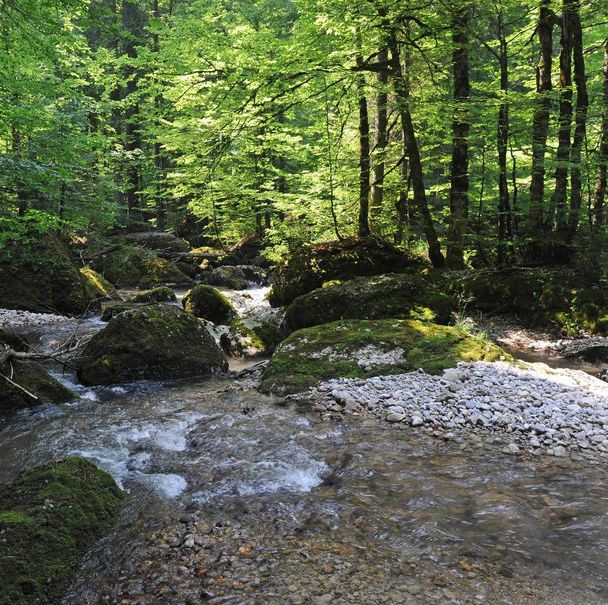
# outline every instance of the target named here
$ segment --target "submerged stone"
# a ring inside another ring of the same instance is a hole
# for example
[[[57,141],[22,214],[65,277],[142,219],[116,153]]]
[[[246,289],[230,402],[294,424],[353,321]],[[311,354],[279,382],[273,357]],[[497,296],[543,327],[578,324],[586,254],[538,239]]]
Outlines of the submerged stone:
[[[123,494],[109,475],[82,458],[71,457],[61,461],[34,467],[20,475],[15,481],[0,492],[0,602],[8,605],[59,604],[72,577],[78,569],[82,556],[102,537],[108,533],[117,520],[120,512]]]
[[[431,374],[440,374],[447,368],[456,366],[459,361],[494,361],[510,357],[497,346],[452,327],[426,323],[414,320],[385,319],[381,320],[344,320],[300,330],[294,333],[278,346],[263,376],[261,390],[267,393],[294,393],[303,391],[323,380],[340,377],[361,378],[407,372],[421,369]]]
[[[173,305],[163,304],[149,304],[125,311],[113,318],[105,328],[95,335],[87,345],[78,364],[78,378],[85,385],[112,384],[143,379],[159,380],[208,375],[227,370],[227,362],[222,352],[202,323],[194,317]]]

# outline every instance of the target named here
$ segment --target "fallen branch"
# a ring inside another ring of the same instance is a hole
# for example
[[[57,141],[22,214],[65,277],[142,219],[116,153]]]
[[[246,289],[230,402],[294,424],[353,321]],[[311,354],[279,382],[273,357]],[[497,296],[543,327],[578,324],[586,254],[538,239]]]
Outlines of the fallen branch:
[[[37,401],[40,399],[35,395],[22,386],[13,381],[12,379],[5,375],[0,373],[0,377],[4,379],[10,384],[14,387],[20,390],[26,394],[33,399]]]

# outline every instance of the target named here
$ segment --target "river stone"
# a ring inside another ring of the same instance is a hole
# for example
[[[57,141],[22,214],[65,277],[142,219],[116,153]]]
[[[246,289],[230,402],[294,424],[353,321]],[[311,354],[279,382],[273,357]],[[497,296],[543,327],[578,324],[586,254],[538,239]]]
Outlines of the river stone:
[[[296,298],[286,310],[285,323],[290,331],[332,322],[341,319],[377,319],[388,318],[421,319],[438,323],[448,323],[455,308],[453,298],[437,291],[430,282],[417,275],[405,274],[388,274],[371,277],[361,277],[320,288]]]
[[[236,316],[236,310],[232,304],[225,295],[215,288],[205,285],[198,285],[188,292],[184,297],[182,303],[185,310],[199,318],[204,319],[218,325],[228,325]]]
[[[376,237],[362,238],[352,237],[337,241],[333,241],[301,247],[293,252],[284,263],[277,268],[269,300],[273,306],[290,305],[297,297],[322,287],[324,283],[336,280],[346,280],[361,276],[368,276],[421,270],[426,264],[422,258],[403,251],[386,241]]]
[[[112,477],[85,459],[70,457],[62,461],[34,467],[26,471],[0,493],[0,602],[7,605],[60,604],[73,577],[78,570],[81,558],[98,540],[109,532],[119,517],[123,496]]]
[[[261,390],[267,393],[299,393],[324,380],[341,377],[364,378],[414,371],[420,368],[429,373],[439,375],[447,368],[455,366],[460,361],[492,361],[509,358],[501,349],[490,343],[474,337],[455,328],[412,320],[344,320],[297,331],[279,345],[262,377]]]
[[[150,290],[146,290],[133,295],[128,300],[129,303],[145,303],[176,302],[177,300],[175,292],[169,286],[160,286]]]
[[[0,308],[39,312],[47,312],[74,314],[80,314],[86,311],[93,298],[87,294],[84,281],[65,244],[57,237],[50,233],[43,235],[35,232],[27,242],[9,242],[3,248],[0,257]]]
[[[236,290],[243,290],[248,288],[249,284],[245,275],[245,274],[241,268],[233,266],[223,266],[214,269],[206,280],[208,284]]]
[[[207,375],[227,370],[228,364],[222,352],[202,323],[194,317],[173,305],[153,304],[126,311],[113,318],[106,327],[94,336],[86,346],[78,365],[78,378],[85,385],[112,384],[143,379],[158,380]]]

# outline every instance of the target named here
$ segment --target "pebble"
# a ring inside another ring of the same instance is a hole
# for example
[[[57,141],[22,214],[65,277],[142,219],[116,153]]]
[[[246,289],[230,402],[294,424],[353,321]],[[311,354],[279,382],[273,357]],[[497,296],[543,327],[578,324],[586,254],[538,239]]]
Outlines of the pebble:
[[[462,363],[444,372],[443,376],[433,376],[419,371],[406,374],[374,377],[369,379],[336,379],[325,382],[301,396],[314,400],[317,410],[328,412],[357,413],[366,410],[392,424],[406,424],[412,427],[430,431],[438,437],[457,429],[471,433],[492,431],[509,434],[509,445],[503,449],[511,455],[543,449],[553,456],[562,457],[573,451],[591,456],[608,452],[608,384],[581,371],[566,369],[554,369],[542,364],[524,364],[521,368],[502,362],[492,363]]]

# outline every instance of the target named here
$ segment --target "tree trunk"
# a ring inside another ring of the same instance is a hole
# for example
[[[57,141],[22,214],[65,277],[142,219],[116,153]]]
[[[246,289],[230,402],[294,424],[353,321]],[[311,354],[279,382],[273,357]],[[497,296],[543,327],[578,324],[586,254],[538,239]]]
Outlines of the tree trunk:
[[[583,47],[583,37],[578,3],[574,2],[572,6],[572,39],[574,74],[577,94],[576,104],[575,127],[570,159],[571,169],[571,181],[570,210],[568,221],[567,243],[571,243],[577,231],[582,203],[582,191],[581,162],[582,150],[586,137],[586,128],[589,102],[586,81]]]
[[[17,194],[18,212],[18,216],[24,216],[28,209],[29,205],[28,196],[23,179],[22,180],[19,176],[16,181]],[[14,126],[12,128],[12,152],[15,159],[19,163],[22,159],[22,139],[21,132],[18,127]]]
[[[409,93],[402,67],[398,43],[395,32],[391,32],[389,43],[393,81],[400,116],[403,135],[409,161],[410,175],[413,190],[414,202],[421,220],[428,247],[429,258],[434,267],[441,268],[446,264],[444,259],[427,202],[420,154],[409,108]]]
[[[598,161],[598,171],[594,195],[594,216],[595,226],[598,230],[604,225],[605,209],[605,200],[607,187],[608,159],[608,39],[605,43],[604,52],[603,77],[603,104],[602,125],[601,138]]]
[[[497,127],[497,142],[499,173],[498,235],[497,259],[499,265],[504,265],[508,259],[507,249],[513,238],[513,219],[508,185],[507,162],[507,156],[509,136],[509,110],[508,93],[509,89],[508,58],[508,45],[505,33],[502,11],[498,16],[498,27],[499,41],[500,87],[502,98],[498,114]]]
[[[554,14],[550,7],[550,0],[542,0],[537,31],[539,39],[541,55],[539,64],[537,68],[537,104],[533,119],[532,144],[532,163],[530,193],[530,202],[528,214],[528,233],[535,241],[530,252],[532,256],[537,257],[540,249],[538,238],[541,237],[544,225],[543,216],[545,169],[545,156],[550,116],[552,83],[551,79],[553,40]]]
[[[155,173],[154,177],[155,181],[155,195],[156,227],[158,231],[165,231],[167,226],[167,206],[163,191],[164,165],[161,146],[159,142],[155,141],[153,147]],[[160,115],[162,103],[162,96],[156,95],[154,101],[155,115],[155,127],[160,128]],[[160,49],[158,33],[153,33],[153,51],[157,56]],[[160,19],[159,0],[153,0],[153,14],[155,19]]]
[[[546,218],[545,228],[548,233],[552,231],[554,219],[558,237],[564,235],[566,220],[566,212],[567,190],[570,157],[572,116],[573,109],[572,102],[573,95],[572,90],[572,67],[571,0],[564,0],[563,7],[561,31],[560,77],[559,131],[558,136],[557,163],[555,174],[555,189],[550,208]]]
[[[388,71],[382,70],[378,75],[378,82],[379,90],[376,99],[376,117],[375,124],[376,136],[374,154],[374,171],[372,189],[372,196],[371,213],[372,217],[376,217],[380,212],[383,204],[385,171],[385,153],[388,140],[388,92],[387,88],[388,80]],[[377,57],[380,63],[386,64],[388,60],[388,50],[382,49]]]
[[[359,103],[359,127],[360,161],[359,165],[360,173],[359,208],[358,229],[359,237],[366,237],[370,235],[369,212],[370,184],[371,171],[370,152],[370,130],[368,108],[368,104],[365,89],[365,78],[362,73],[357,75],[357,83]],[[362,58],[358,56],[357,62],[362,64]]]
[[[464,250],[466,231],[468,222],[469,190],[469,158],[468,139],[470,127],[468,106],[470,94],[468,50],[468,35],[469,9],[467,5],[455,9],[452,18],[452,35],[453,51],[452,55],[454,96],[455,106],[452,127],[453,138],[452,151],[450,196],[450,218],[448,234],[447,259],[448,266],[459,269],[464,267]]]

